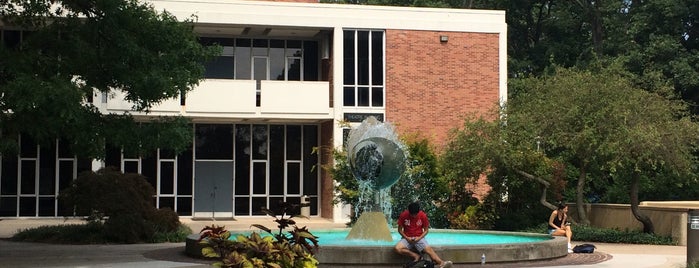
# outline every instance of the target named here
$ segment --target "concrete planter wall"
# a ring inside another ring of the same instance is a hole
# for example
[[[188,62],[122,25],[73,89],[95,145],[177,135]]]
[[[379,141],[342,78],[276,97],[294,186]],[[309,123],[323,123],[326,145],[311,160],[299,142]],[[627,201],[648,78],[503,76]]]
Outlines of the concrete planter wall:
[[[690,209],[699,209],[699,201],[646,201],[640,203],[639,207],[641,211],[649,217],[653,223],[657,235],[669,236],[681,246],[687,246],[687,214]],[[623,230],[642,230],[642,224],[632,215],[630,204],[585,204],[584,208],[590,221],[591,226],[603,228],[613,228]],[[577,209],[574,203],[569,203],[569,210],[568,215],[577,221]]]

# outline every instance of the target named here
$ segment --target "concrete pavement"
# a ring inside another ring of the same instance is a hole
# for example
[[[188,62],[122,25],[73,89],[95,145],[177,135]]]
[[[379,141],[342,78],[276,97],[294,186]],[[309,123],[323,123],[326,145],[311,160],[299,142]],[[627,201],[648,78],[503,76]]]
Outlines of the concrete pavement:
[[[209,267],[210,262],[196,259],[184,255],[184,243],[141,244],[123,245],[57,245],[40,243],[12,242],[6,239],[0,239],[0,267],[164,267]],[[686,246],[664,246],[594,243],[597,247],[597,252],[606,254],[593,255],[587,254],[579,254],[555,260],[546,260],[529,263],[517,263],[505,265],[509,267],[601,267],[666,268],[686,268]],[[22,220],[6,219],[0,221],[0,238],[9,238],[19,230],[46,225],[69,224],[81,224],[81,220],[45,219],[26,219]],[[205,226],[213,224],[222,225],[231,230],[250,230],[250,225],[257,223],[275,229],[277,225],[268,217],[233,221],[219,221],[182,219],[183,223],[188,225],[194,232],[198,232]],[[307,226],[310,230],[319,229],[344,228],[344,224],[333,223],[323,219],[315,219],[307,220],[301,219],[298,226]],[[606,256],[601,261],[580,262],[580,258]],[[503,264],[487,263],[488,267],[503,267]],[[454,267],[476,267],[473,265],[454,265]],[[583,244],[574,240],[574,244]]]

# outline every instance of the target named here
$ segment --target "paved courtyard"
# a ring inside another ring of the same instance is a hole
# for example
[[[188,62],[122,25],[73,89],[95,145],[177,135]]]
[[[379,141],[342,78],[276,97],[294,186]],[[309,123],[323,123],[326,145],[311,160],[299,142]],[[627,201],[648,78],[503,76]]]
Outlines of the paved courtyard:
[[[189,257],[184,254],[184,243],[139,244],[131,245],[59,245],[39,243],[12,242],[7,239],[20,229],[44,225],[79,223],[57,220],[31,220],[0,220],[0,267],[150,267],[210,267],[210,262]],[[565,257],[550,260],[510,263],[486,263],[487,267],[594,267],[671,268],[686,268],[686,247],[676,246],[633,245],[621,244],[594,243],[598,250],[593,254],[570,254]],[[269,227],[275,227],[269,218],[260,218],[253,221],[202,221],[182,220],[196,233],[204,226],[212,224],[223,225],[232,230],[250,229],[250,224],[270,222]],[[343,228],[343,224],[331,223],[320,218],[306,222],[300,221],[299,226],[307,226],[311,229]],[[475,265],[454,265],[454,267],[481,267],[480,263]],[[574,244],[582,244],[574,240]]]

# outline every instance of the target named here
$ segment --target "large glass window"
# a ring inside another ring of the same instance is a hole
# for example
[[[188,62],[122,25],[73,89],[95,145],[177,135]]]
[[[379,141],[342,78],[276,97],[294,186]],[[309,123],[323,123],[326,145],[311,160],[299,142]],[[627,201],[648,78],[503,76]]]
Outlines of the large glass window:
[[[201,37],[200,42],[206,46],[217,45],[222,48],[221,54],[205,63],[205,78],[224,79],[240,79],[302,81],[317,81],[319,76],[318,63],[318,42],[313,40],[252,39],[244,38],[217,38]]]
[[[383,31],[355,30],[345,30],[343,43],[344,47],[344,83],[343,102],[344,106],[361,107],[384,107],[384,76],[385,78],[384,59],[385,43]]]
[[[250,125],[236,124],[236,166],[234,200],[234,216],[248,216],[260,214],[260,207],[277,208],[279,201],[299,202],[301,195],[307,195],[317,201],[318,195],[318,174],[314,167],[318,165],[317,155],[313,151],[318,145],[318,125]],[[317,204],[312,204],[312,213],[317,214]]]
[[[221,47],[221,54],[218,56],[205,63],[205,70],[204,77],[208,78],[227,79],[233,79],[235,72],[235,63],[234,59],[235,51],[234,43],[232,39],[218,38],[201,38],[200,41],[204,46],[217,45]]]
[[[44,145],[39,145],[27,136],[19,135],[20,143],[19,154],[13,155],[0,155],[0,217],[52,217],[72,215],[72,209],[69,211],[65,210],[57,196],[60,191],[70,186],[77,174],[91,168],[91,159],[78,159],[71,151],[67,143],[60,140]]]

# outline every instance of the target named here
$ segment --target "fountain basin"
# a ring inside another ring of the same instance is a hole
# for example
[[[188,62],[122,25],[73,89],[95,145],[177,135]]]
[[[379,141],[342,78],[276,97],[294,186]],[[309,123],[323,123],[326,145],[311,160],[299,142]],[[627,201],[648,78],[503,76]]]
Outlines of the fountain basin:
[[[487,263],[528,261],[557,258],[567,256],[567,241],[565,237],[552,237],[546,234],[513,232],[431,229],[427,237],[433,247],[443,260],[452,260],[455,264],[480,263],[481,255],[485,253]],[[394,248],[397,238],[395,231],[392,235],[396,238],[394,242],[372,241],[361,243],[354,241],[329,241],[324,243],[322,237],[324,233],[332,233],[341,232],[340,236],[348,233],[350,229],[341,229],[337,230],[319,231],[310,230],[315,235],[321,237],[319,243],[320,249],[316,255],[321,267],[341,268],[346,267],[393,267],[400,266],[408,262],[409,258],[395,253]],[[438,238],[433,242],[429,237],[436,237],[442,235],[455,237],[469,235],[498,236],[523,238],[527,241],[517,239],[510,242],[503,240],[489,242],[485,241],[474,244],[467,242],[462,244],[456,243],[442,243]],[[188,235],[186,253],[192,256],[201,256],[201,247],[197,244],[198,234]]]

